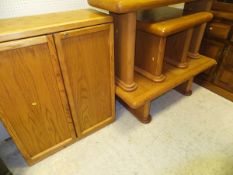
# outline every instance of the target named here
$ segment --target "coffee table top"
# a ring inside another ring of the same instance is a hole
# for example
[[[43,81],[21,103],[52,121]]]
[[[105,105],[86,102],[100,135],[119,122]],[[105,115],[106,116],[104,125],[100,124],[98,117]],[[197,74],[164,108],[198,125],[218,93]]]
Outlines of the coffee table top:
[[[88,3],[92,6],[113,12],[118,13],[125,13],[132,12],[143,9],[148,9],[152,8],[165,6],[169,5],[174,4],[185,2],[194,1],[192,0],[88,0]]]

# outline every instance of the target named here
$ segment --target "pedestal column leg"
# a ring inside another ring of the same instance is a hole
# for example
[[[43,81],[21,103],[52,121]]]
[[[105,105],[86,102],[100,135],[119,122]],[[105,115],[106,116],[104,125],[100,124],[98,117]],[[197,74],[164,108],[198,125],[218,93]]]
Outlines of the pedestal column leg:
[[[136,83],[134,81],[134,65],[135,49],[136,27],[136,13],[119,14],[111,13],[114,19],[115,31],[115,65],[116,83],[122,88],[127,91],[134,91],[137,87]]]
[[[147,102],[147,103],[140,107],[141,108],[135,109],[134,109],[127,107],[130,112],[141,122],[146,124],[151,122],[151,117],[150,112],[151,102]]]
[[[205,31],[206,25],[206,23],[205,23],[196,27],[195,27],[191,43],[191,46],[189,52],[189,56],[192,58],[198,58],[200,57],[199,52],[200,47],[203,36]],[[188,2],[185,4],[184,11],[185,14],[189,14],[198,12],[203,11],[210,11],[213,3],[213,0],[198,0],[196,1]]]
[[[188,55],[190,56],[188,57],[194,58],[198,58],[200,57],[199,52],[202,40],[205,32],[206,24],[206,23],[203,24],[196,27],[195,28],[193,33],[193,37],[192,38],[190,47]]]
[[[189,61],[187,56],[190,48],[190,44],[192,39],[193,32],[193,28],[191,28],[179,33],[172,36],[167,39],[167,43],[166,47],[165,58],[166,62],[167,62],[179,68],[187,68],[188,66],[188,61]],[[178,43],[180,44],[177,44]]]
[[[192,94],[192,86],[194,78],[191,78],[191,79],[176,87],[175,90],[186,96],[191,96]]]

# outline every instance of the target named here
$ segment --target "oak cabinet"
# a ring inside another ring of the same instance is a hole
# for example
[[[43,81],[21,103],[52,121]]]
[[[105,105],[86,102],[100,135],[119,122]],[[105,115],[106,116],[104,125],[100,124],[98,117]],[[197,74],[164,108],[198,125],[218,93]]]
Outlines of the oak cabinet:
[[[67,101],[64,92],[64,88],[61,77],[60,69],[57,60],[55,47],[52,36],[43,36],[33,38],[3,43],[0,44],[0,80],[0,117],[2,118],[3,122],[10,132],[17,145],[24,156],[29,163],[40,160],[44,156],[53,150],[56,150],[69,143],[71,143],[76,136],[74,131],[71,117]]]
[[[39,161],[53,153],[114,121],[115,117],[115,90],[114,81],[113,30],[112,17],[108,15],[92,10],[78,10],[74,11],[11,19],[0,20],[0,41],[0,119],[9,132],[20,151],[29,165],[33,164]]]
[[[225,44],[217,41],[205,39],[206,40],[203,40],[201,49],[200,50],[201,53],[216,60],[218,62],[220,61],[220,57],[221,57],[224,50]],[[214,80],[216,69],[217,71],[218,66],[216,66],[204,72],[203,75],[207,79],[211,81],[213,78]]]
[[[114,110],[115,102],[114,98],[115,94],[114,89],[113,46],[113,24],[105,24],[102,25],[59,33],[55,35],[55,39],[58,50],[59,58],[61,65],[69,100],[71,105],[71,109],[75,123],[75,127],[77,132],[81,137],[106,124],[114,120]]]
[[[222,63],[221,63],[215,79],[215,83],[221,87],[226,89],[232,93],[233,93],[233,45],[229,45],[226,49],[223,55],[223,59]]]
[[[214,38],[223,39],[227,39],[231,30],[231,25],[227,24],[225,24],[217,22],[213,22],[209,24],[206,30],[206,36],[210,38],[210,37]]]
[[[216,67],[203,74],[198,78],[197,82],[201,85],[214,92],[232,101],[233,101],[233,38],[233,13],[232,8],[233,10],[233,4],[228,1],[223,2],[217,1],[213,4],[212,11],[214,15],[214,19],[208,25],[202,45],[201,53],[204,55],[209,56],[216,59],[217,63],[218,63]]]

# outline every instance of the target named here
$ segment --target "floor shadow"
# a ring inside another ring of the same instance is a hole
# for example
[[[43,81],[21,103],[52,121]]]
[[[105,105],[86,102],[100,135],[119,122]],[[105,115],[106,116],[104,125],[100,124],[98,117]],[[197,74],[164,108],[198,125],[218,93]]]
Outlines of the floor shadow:
[[[174,90],[172,90],[167,93],[161,96],[153,101],[152,100],[151,107],[151,114],[152,118],[154,118],[159,115],[158,114],[163,112],[163,111],[167,110],[171,107],[179,102],[185,98],[190,98],[188,97],[183,95]]]

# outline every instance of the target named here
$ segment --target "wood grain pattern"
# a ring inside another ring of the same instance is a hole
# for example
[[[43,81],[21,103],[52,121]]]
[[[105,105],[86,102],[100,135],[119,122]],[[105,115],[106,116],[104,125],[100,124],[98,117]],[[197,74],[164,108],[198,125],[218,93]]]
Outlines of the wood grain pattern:
[[[148,9],[153,8],[165,6],[184,2],[189,2],[194,0],[88,0],[88,3],[93,6],[99,8],[107,10],[111,12],[114,12],[119,14],[124,13],[134,12],[138,10],[144,9]],[[203,0],[201,1],[205,1],[207,0]]]
[[[185,32],[180,32],[171,36],[167,37],[167,40],[165,52],[165,60],[169,63],[180,68],[187,68],[188,66],[188,53],[192,37],[193,32],[193,28],[190,28],[190,29],[183,31]]]
[[[41,36],[43,37],[29,38],[26,40],[18,40],[10,42],[1,43],[0,50],[0,51],[4,51],[16,49],[29,46],[37,45],[42,44],[47,42],[47,37],[45,36]]]
[[[219,63],[223,55],[223,52],[225,48],[225,43],[222,43],[220,42],[207,39],[204,39],[202,43],[202,46],[200,50],[200,53],[216,60],[217,63]],[[215,76],[215,72],[218,70],[216,69],[220,66],[215,66],[210,69],[204,72],[203,71],[203,75],[207,80],[211,81],[213,80]]]
[[[134,91],[137,87],[137,86],[134,80],[134,66],[135,48],[136,26],[136,13],[122,14],[117,14],[111,13],[114,19],[115,41],[115,64],[116,84],[117,84],[127,91]]]
[[[114,71],[113,41],[113,24],[107,24],[81,29],[55,34],[55,38],[60,62],[61,65],[69,100],[75,124],[76,130],[79,136],[82,137],[106,125],[115,119],[115,104]]]
[[[232,10],[233,4],[229,3],[218,2],[216,1],[213,6],[212,11],[214,15],[214,20],[210,23],[206,33],[205,38],[202,44],[201,53],[205,55],[213,57],[219,63],[216,67],[210,70],[199,76],[197,80],[199,84],[216,93],[232,101],[233,97],[233,56],[232,36],[233,30],[232,26],[233,24],[233,8]]]
[[[205,31],[206,27],[206,23],[204,23],[195,27],[194,30],[189,51],[189,55],[190,57],[195,59],[196,58],[200,58],[199,51],[201,44],[201,42],[203,38]],[[213,4],[213,0],[196,0],[198,1],[187,2],[185,5],[184,10],[184,14],[191,14],[204,11],[210,11]],[[207,22],[209,21],[205,21]]]
[[[215,11],[215,10],[211,12],[213,13],[215,18],[224,20],[228,20],[233,21],[233,13],[229,12],[226,12],[225,9],[222,9],[222,11]]]
[[[151,80],[158,82],[164,81],[165,77],[162,73],[163,63],[164,59],[167,62],[180,68],[188,68],[188,57],[187,57],[189,50],[193,32],[193,28],[201,23],[205,22],[209,20],[213,17],[211,13],[205,12],[198,13],[190,15],[183,16],[181,10],[169,7],[164,7],[160,9],[144,10],[138,13],[137,31],[136,54],[136,66],[135,70]],[[173,14],[176,18],[172,17]],[[157,17],[158,14],[161,17]],[[173,19],[169,19],[170,16]],[[162,9],[164,13],[161,12]]]
[[[106,23],[112,22],[112,17],[103,13],[94,10],[86,9],[78,10],[65,12],[61,12],[48,14],[38,15],[25,17],[21,17],[9,19],[0,19],[0,42],[18,39],[34,36],[42,35],[67,30],[96,25]]]
[[[136,49],[135,66],[135,70],[151,80],[156,82],[160,82],[164,81],[166,77],[163,73],[163,67],[164,57],[166,42],[166,38],[162,37],[158,37],[153,35],[149,33],[143,32],[139,30],[137,32]]]
[[[221,11],[233,13],[233,4],[231,3],[217,2],[218,1],[214,2],[212,9],[217,11]]]
[[[147,124],[151,122],[152,118],[150,114],[151,104],[151,102],[148,102],[146,103],[142,106],[136,109],[133,109],[128,106],[127,105],[123,103],[126,108],[141,122],[145,124]]]
[[[215,80],[214,82],[221,87],[233,93],[233,45],[229,45],[226,49],[224,54],[223,57],[222,63],[220,63],[220,67],[215,78]]]
[[[167,64],[165,65],[167,80],[162,83],[157,83],[153,82],[138,74],[136,74],[136,80],[139,86],[137,90],[133,92],[129,93],[122,91],[121,88],[117,87],[116,92],[118,96],[131,113],[140,121],[143,123],[148,123],[151,121],[150,108],[150,102],[164,93],[174,88],[179,92],[187,96],[192,95],[192,89],[193,77],[217,63],[212,59],[205,57],[200,58],[202,59],[196,60],[190,60],[190,67],[186,69],[179,69]]]
[[[191,96],[192,94],[192,87],[194,78],[192,76],[192,78],[185,82],[175,88],[175,90],[182,94],[186,96]]]
[[[209,21],[213,18],[212,14],[208,12],[198,12],[200,13],[191,14],[172,19],[168,19],[164,21],[161,21],[157,22],[156,19],[158,18],[152,19],[150,16],[149,21],[145,18],[147,17],[143,15],[140,16],[144,16],[143,18],[139,18],[139,20],[137,24],[137,29],[151,33],[158,36],[168,36],[185,30]],[[156,14],[160,11],[157,11],[157,9],[152,10],[154,11],[150,11],[150,15],[152,12],[154,17]],[[172,13],[174,13],[173,8],[167,8],[169,9],[165,11],[170,14],[170,9]],[[180,11],[178,8],[177,12],[179,15]],[[165,18],[167,18],[167,14],[164,14]],[[162,17],[160,17],[159,20],[162,20]]]
[[[229,24],[225,24],[217,22],[212,22],[207,26],[206,35],[208,37],[212,37],[220,39],[227,39],[229,36],[231,29],[232,26]]]
[[[76,135],[74,131],[71,116],[64,92],[64,89],[59,67],[57,61],[55,47],[53,41],[52,36],[48,36],[45,42],[30,46],[27,45],[28,41],[33,42],[33,38],[19,41],[26,44],[20,45],[9,50],[9,47],[6,47],[7,43],[0,44],[0,48],[8,48],[5,51],[1,49],[0,56],[0,77],[2,81],[0,83],[0,115],[1,119],[13,138],[25,158],[29,164],[33,164],[48,155],[73,142]],[[45,40],[43,36],[38,38],[34,38],[36,43],[39,40]],[[9,42],[10,47],[15,43]]]
[[[233,93],[230,92],[225,89],[220,87],[215,84],[205,80],[205,78],[203,78],[200,76],[199,76],[195,79],[195,83],[196,83],[205,88],[225,98],[233,102]]]
[[[193,33],[191,42],[188,55],[190,55],[188,56],[195,59],[200,58],[199,49],[200,51],[201,44],[204,34],[206,27],[206,23],[199,25],[195,27]]]
[[[145,104],[147,102],[153,100],[163,94],[175,87],[190,79],[200,73],[211,67],[216,64],[216,61],[210,58],[201,55],[201,59],[191,59],[189,63],[190,66],[186,69],[180,69],[175,67],[168,64],[165,64],[165,74],[167,78],[165,79],[167,80],[162,83],[156,83],[136,73],[135,79],[138,85],[138,89],[136,91],[132,92],[126,92],[117,86],[116,91],[117,96],[123,100],[129,107],[135,109],[139,108]]]

